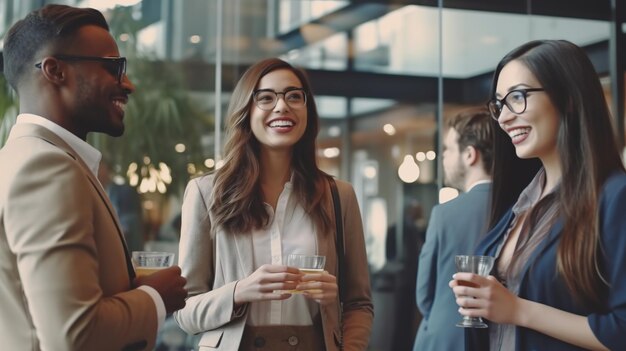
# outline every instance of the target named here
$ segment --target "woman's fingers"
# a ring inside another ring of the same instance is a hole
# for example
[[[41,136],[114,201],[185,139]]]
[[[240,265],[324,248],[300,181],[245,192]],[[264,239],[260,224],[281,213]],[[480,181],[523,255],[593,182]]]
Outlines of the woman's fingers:
[[[326,291],[335,291],[336,293],[337,288],[336,277],[332,275],[325,272],[326,273],[314,274],[306,274],[300,279],[300,283],[298,286],[298,290],[313,289],[320,289]]]
[[[300,280],[303,282],[314,281],[319,281],[331,283],[335,283],[336,285],[336,277],[326,272],[322,273],[308,274],[306,274],[302,276]]]
[[[465,308],[481,308],[485,306],[484,300],[480,299],[477,299],[473,297],[465,296],[461,296],[456,298],[456,302],[460,307]]]
[[[239,304],[252,301],[275,300],[288,298],[291,294],[285,291],[295,289],[303,274],[296,268],[280,265],[273,265],[267,264],[260,267],[249,276],[243,279],[236,285],[235,296],[235,302]]]
[[[469,284],[471,285],[484,285],[488,277],[484,277],[473,273],[456,273],[451,277],[455,280],[458,281],[462,286],[463,282],[471,283]]]
[[[282,265],[264,264],[266,265],[261,266],[257,271],[264,271],[268,273],[286,273],[297,274],[301,274],[299,269],[298,268]]]
[[[338,289],[335,276],[326,272],[310,274],[303,274],[296,268],[287,266],[266,264],[262,266],[251,275],[239,283],[237,290],[242,290],[242,294],[236,293],[244,301],[280,300],[288,298],[296,291],[303,293],[306,297],[314,300],[322,304],[330,303],[336,300]]]
[[[303,277],[297,288],[299,290],[303,290],[303,294],[308,298],[312,299],[323,305],[334,302],[336,300],[338,289],[336,281],[336,277],[327,273],[320,274],[308,274]]]
[[[337,291],[331,287],[325,286],[322,284],[320,289],[309,289],[302,291],[306,298],[312,299],[319,303],[323,305],[331,303],[336,301]]]
[[[493,276],[483,277],[474,274],[462,273],[458,273],[453,276],[454,279],[449,284],[455,294],[456,302],[459,306],[459,313],[465,316],[476,317],[483,317],[497,323],[511,324],[514,320],[519,304],[519,298],[513,294]]]

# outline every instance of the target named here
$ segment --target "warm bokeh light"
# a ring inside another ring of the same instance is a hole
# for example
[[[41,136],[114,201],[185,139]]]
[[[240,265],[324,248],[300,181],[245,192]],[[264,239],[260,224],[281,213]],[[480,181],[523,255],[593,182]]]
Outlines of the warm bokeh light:
[[[325,148],[323,151],[323,153],[324,157],[329,158],[335,158],[339,156],[340,154],[340,149],[336,147],[331,147],[329,148]]]
[[[201,39],[201,36],[197,35],[193,35],[189,37],[189,39],[190,43],[195,44],[196,44],[200,43]]]
[[[385,124],[383,127],[384,132],[389,135],[392,136],[396,134],[396,129],[393,125],[389,124]]]
[[[377,175],[377,168],[371,165],[368,165],[363,168],[363,174],[366,178],[370,179],[374,179]]]
[[[190,175],[194,175],[196,172],[196,167],[193,163],[189,163],[188,165],[187,163],[187,170]]]
[[[426,153],[426,157],[427,159],[432,161],[433,160],[436,158],[436,154],[435,152],[431,150]]]
[[[439,204],[444,203],[451,200],[455,198],[459,195],[459,191],[457,189],[449,187],[444,187],[440,189],[439,194]]]
[[[403,182],[408,183],[412,183],[416,181],[419,177],[420,173],[420,169],[412,155],[405,155],[404,160],[398,169],[398,175]]]
[[[167,191],[167,186],[172,183],[171,169],[164,163],[160,161],[158,168],[151,164],[142,165],[140,169],[136,163],[131,163],[128,167],[126,174],[130,185],[134,187],[138,187],[138,193],[158,192],[164,195]],[[144,163],[146,160],[144,157]],[[141,176],[141,182],[140,179],[140,174]]]
[[[422,162],[426,160],[426,154],[423,152],[417,152],[415,158],[416,156],[417,161]]]

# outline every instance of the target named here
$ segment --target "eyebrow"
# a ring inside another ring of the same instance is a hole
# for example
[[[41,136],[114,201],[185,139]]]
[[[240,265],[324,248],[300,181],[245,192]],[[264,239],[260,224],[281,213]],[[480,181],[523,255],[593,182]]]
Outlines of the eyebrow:
[[[520,83],[510,87],[509,87],[506,93],[508,93],[508,92],[522,88],[530,88],[531,86],[525,83]],[[501,97],[504,96],[496,92],[495,95],[497,97]]]
[[[285,87],[282,91],[284,92],[285,91],[296,89],[304,89],[304,87],[291,86],[287,86],[289,87]],[[281,92],[274,89],[268,88],[261,88],[256,90],[257,91],[264,91]]]

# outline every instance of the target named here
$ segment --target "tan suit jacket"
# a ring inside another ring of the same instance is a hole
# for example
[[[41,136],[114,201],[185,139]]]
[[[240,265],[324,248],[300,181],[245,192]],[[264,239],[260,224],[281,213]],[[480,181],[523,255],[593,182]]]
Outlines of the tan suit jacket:
[[[47,129],[33,124],[19,124],[13,127],[7,143],[0,153],[0,345],[3,350],[92,350],[153,349],[157,326],[156,308],[150,296],[142,290],[132,290],[125,246],[114,210],[96,178],[74,151],[61,139]]]
[[[211,206],[213,175],[193,179],[187,186],[183,206],[179,260],[183,273],[187,280],[189,295],[185,308],[176,312],[175,317],[182,329],[192,334],[203,333],[199,343],[200,350],[225,350],[232,351],[238,349],[246,322],[248,310],[235,311],[233,301],[235,282],[254,273],[253,258],[253,243],[251,234],[235,235],[228,234],[218,228],[214,237],[210,235],[212,219],[207,210]],[[346,299],[344,303],[344,350],[366,350],[371,329],[373,314],[367,263],[361,218],[354,191],[348,183],[337,181],[341,202],[345,232],[346,254]],[[340,330],[339,321],[339,299],[333,304],[320,306],[326,350],[331,351],[338,350]],[[327,256],[326,269],[333,275],[337,275],[334,233],[318,233],[319,254]],[[326,206],[332,206],[332,199],[328,196]]]

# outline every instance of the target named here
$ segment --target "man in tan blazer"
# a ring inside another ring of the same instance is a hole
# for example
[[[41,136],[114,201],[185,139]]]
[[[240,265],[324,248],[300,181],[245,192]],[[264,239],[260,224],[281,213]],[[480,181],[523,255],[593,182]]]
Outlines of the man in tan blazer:
[[[84,141],[88,132],[103,132],[116,137],[123,133],[124,108],[134,87],[125,74],[126,60],[121,57],[102,14],[94,9],[81,9],[60,5],[50,5],[31,13],[12,27],[4,40],[4,74],[19,96],[20,114],[5,146],[0,151],[0,290],[0,348],[8,350],[149,350],[153,348],[158,325],[163,322],[166,314],[183,307],[186,294],[179,267],[172,267],[147,277],[135,278],[116,215],[96,176],[101,154]]]

